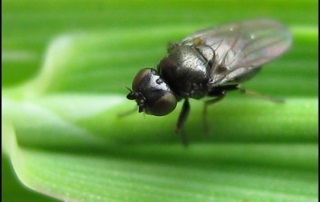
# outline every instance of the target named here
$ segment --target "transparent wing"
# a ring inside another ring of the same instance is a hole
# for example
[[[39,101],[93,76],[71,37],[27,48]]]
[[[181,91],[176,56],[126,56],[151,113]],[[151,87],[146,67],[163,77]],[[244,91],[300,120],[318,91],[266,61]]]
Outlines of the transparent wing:
[[[258,20],[254,20],[228,24],[209,29],[199,31],[183,39],[179,44],[186,45],[202,45],[209,46],[214,50],[215,54],[211,76],[213,85],[216,85],[230,81],[247,74],[276,58],[285,52],[290,47],[292,40],[292,36],[290,31],[280,23],[266,19],[260,19]]]

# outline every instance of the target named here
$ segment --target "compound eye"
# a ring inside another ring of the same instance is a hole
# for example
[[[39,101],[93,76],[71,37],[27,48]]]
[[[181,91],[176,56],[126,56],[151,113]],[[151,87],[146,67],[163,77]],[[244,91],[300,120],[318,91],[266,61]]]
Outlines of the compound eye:
[[[149,114],[157,116],[162,116],[168,114],[174,110],[177,104],[177,101],[175,97],[171,92],[167,92],[157,99],[152,103],[149,103],[147,110],[146,108],[146,113]]]
[[[136,75],[133,81],[132,86],[133,91],[139,91],[140,86],[142,85],[144,80],[146,79],[144,78],[150,77],[152,73],[150,68],[146,68],[141,70],[136,74]]]

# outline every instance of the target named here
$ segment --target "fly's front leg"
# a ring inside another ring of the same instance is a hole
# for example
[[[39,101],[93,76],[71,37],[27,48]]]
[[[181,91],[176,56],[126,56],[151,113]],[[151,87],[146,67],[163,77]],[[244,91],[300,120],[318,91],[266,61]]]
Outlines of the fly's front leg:
[[[207,133],[209,129],[208,125],[207,116],[207,110],[208,106],[220,101],[225,97],[226,93],[225,91],[221,91],[221,94],[217,97],[213,99],[205,101],[204,104],[203,112],[202,116],[204,127],[205,132]]]
[[[187,138],[184,132],[183,133],[183,128],[184,124],[186,121],[188,117],[190,110],[190,105],[188,99],[185,99],[183,104],[182,109],[179,115],[178,121],[176,125],[176,132],[179,133],[180,133],[182,141],[185,144],[183,145],[187,145]]]
[[[138,107],[135,107],[134,109],[124,112],[121,113],[116,116],[119,118],[126,117],[127,116],[131,114],[132,114],[138,110]]]

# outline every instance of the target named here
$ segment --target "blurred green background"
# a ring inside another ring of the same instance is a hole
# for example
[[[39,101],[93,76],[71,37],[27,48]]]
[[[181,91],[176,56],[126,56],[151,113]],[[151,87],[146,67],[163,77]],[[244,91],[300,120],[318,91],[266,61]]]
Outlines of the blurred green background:
[[[166,27],[190,27],[201,28],[232,21],[238,21],[244,19],[260,18],[265,17],[279,20],[294,30],[298,39],[294,46],[296,47],[305,48],[306,59],[312,67],[308,71],[302,62],[296,65],[302,65],[300,70],[295,69],[295,75],[305,74],[305,86],[292,89],[290,86],[285,94],[311,96],[317,96],[317,72],[315,68],[317,64],[317,53],[315,49],[309,50],[310,46],[304,47],[303,44],[315,40],[308,37],[308,30],[311,30],[309,35],[313,38],[312,31],[317,28],[318,18],[317,1],[313,0],[300,1],[296,0],[266,0],[262,1],[248,0],[243,1],[231,0],[206,0],[202,1],[194,0],[181,1],[175,0],[150,1],[142,0],[131,1],[127,0],[112,1],[98,0],[89,1],[81,0],[74,1],[42,0],[35,1],[25,0],[3,0],[2,7],[2,88],[10,88],[21,84],[36,76],[43,64],[47,48],[52,39],[64,33],[99,31],[121,32],[121,30],[145,30]],[[2,201],[56,201],[26,189],[18,183],[7,158],[2,155]],[[154,63],[163,55],[165,48],[165,41],[172,40],[164,36],[156,43],[149,46],[155,48],[155,54],[146,59],[146,65]],[[130,84],[130,79],[136,70],[132,67],[120,83]],[[119,93],[124,93],[122,85],[112,91]],[[271,70],[265,74],[267,76],[282,70]],[[182,31],[174,36],[184,37],[182,33],[190,34]],[[148,43],[142,38],[141,43]],[[127,65],[130,66],[130,61],[126,61]],[[311,48],[317,48],[315,43]],[[261,89],[266,88],[262,85]]]
[[[128,1],[87,1],[83,0],[75,1],[61,1],[49,0],[39,1],[17,0],[3,1],[2,37],[3,41],[2,48],[2,63],[3,67],[2,86],[10,86],[21,83],[25,81],[36,74],[41,66],[48,43],[55,37],[63,33],[79,31],[102,30],[115,30],[123,28],[134,28],[159,27],[171,25],[174,26],[185,26],[196,25],[200,28],[204,26],[208,27],[228,21],[235,21],[246,19],[267,17],[276,19],[291,27],[295,25],[309,27],[316,26],[317,22],[317,1],[308,0],[303,2],[296,0],[289,1],[283,0],[279,1],[273,0],[260,1],[259,3],[253,0],[240,1],[234,0],[223,1],[215,0],[199,1],[195,0],[181,1],[146,1],[142,0]]]

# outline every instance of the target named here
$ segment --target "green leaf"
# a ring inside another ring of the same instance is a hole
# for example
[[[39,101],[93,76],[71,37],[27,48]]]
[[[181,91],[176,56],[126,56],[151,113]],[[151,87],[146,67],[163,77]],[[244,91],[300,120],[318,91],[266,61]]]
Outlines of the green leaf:
[[[2,128],[2,151],[8,158],[19,181],[28,188],[59,200],[72,201],[316,201],[318,196],[318,153],[317,43],[318,38],[315,1],[266,1],[258,4],[254,1],[239,2],[230,0],[222,2],[206,1],[162,1],[156,2],[70,1],[58,3],[49,0],[41,2],[4,1],[3,63]],[[166,53],[167,41],[177,41],[196,30],[226,22],[261,17],[273,18],[286,24],[293,31],[294,41],[292,49],[282,57],[266,66],[261,73],[245,85],[248,89],[272,96],[286,98],[286,104],[276,104],[231,92],[222,102],[209,107],[209,133],[204,132],[201,118],[203,105],[201,101],[192,100],[190,116],[184,128],[190,143],[187,148],[182,145],[180,138],[173,130],[181,107],[180,102],[173,114],[163,117],[144,116],[136,113],[123,117],[117,116],[133,109],[135,104],[125,99],[127,93],[126,86],[130,87],[134,76],[142,67],[154,67]],[[16,201],[19,195],[7,195],[6,201]],[[12,179],[4,178],[3,185],[8,185]],[[19,200],[37,200],[27,197]]]

